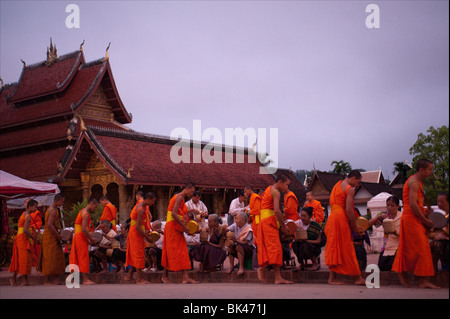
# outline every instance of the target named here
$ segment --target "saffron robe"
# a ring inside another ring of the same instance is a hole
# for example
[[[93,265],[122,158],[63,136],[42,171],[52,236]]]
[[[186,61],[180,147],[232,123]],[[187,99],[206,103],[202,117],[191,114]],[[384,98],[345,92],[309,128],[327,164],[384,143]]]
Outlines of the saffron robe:
[[[43,276],[50,276],[59,275],[65,272],[65,259],[63,250],[60,244],[60,242],[48,228],[48,220],[50,215],[49,213],[50,207],[45,214],[45,228],[44,230],[39,260],[37,268]],[[60,226],[59,221],[60,217],[58,211],[56,212],[53,225],[56,230],[60,230]]]
[[[271,191],[272,186],[269,186],[264,192],[261,197],[261,220],[257,231],[258,231],[257,237],[258,239],[257,248],[258,265],[261,267],[265,267],[269,265],[276,265],[281,266],[283,263],[282,248],[280,239],[278,222],[275,215],[274,210],[273,198]]]
[[[408,184],[409,179],[404,185],[403,194],[403,203],[404,205],[400,223],[399,243],[395,259],[392,267],[392,271],[399,272],[411,272],[417,276],[434,276],[434,270],[432,260],[431,250],[428,237],[426,233],[427,229],[415,215],[412,210],[409,197],[410,191]],[[422,190],[424,185],[420,182],[420,188],[417,195],[418,201],[417,203],[424,214],[425,212]]]
[[[75,231],[72,242],[71,251],[69,257],[69,263],[74,264],[78,266],[81,273],[89,273],[89,240],[82,231],[82,221],[85,214],[88,214],[88,228],[90,232],[93,232],[94,230],[90,216],[89,212],[85,208],[79,212],[75,221]]]
[[[33,240],[27,236],[24,232],[24,227],[26,219],[30,219],[31,217],[28,213],[25,217],[25,211],[19,219],[18,224],[18,231],[14,243],[11,262],[9,270],[12,273],[16,273],[22,275],[27,275],[31,274],[32,262],[32,250]],[[32,232],[31,226],[29,231]]]
[[[311,207],[313,208],[313,212],[312,219],[316,218],[315,219],[316,223],[320,223],[324,221],[324,210],[320,202],[316,200],[313,200],[311,203],[308,201],[307,200],[304,206],[305,207]]]
[[[100,218],[100,222],[104,220],[107,220],[111,222],[113,226],[114,231],[117,232],[116,224],[116,220],[117,208],[113,205],[110,203],[109,203],[104,206],[102,214]]]
[[[255,244],[257,245],[258,243],[257,234],[260,221],[261,202],[261,198],[258,194],[254,193],[252,193],[251,197],[250,195],[249,206],[250,210],[249,215],[252,216],[252,223],[251,225],[255,239]]]
[[[31,222],[30,226],[32,227],[34,233],[37,234],[39,233],[43,223],[42,224],[42,219],[41,212],[37,210],[36,211],[30,214],[31,218]],[[37,266],[38,260],[40,253],[41,245],[36,241],[35,240],[32,249],[32,266]]]
[[[139,202],[135,206],[130,214],[131,222],[129,230],[127,239],[126,262],[126,266],[130,265],[136,268],[142,269],[145,268],[145,239],[138,231],[136,227],[136,223],[137,217],[139,212],[142,212],[142,222],[141,226],[144,232],[146,231],[146,225],[148,225],[148,216],[149,216],[146,212],[146,207],[138,207]]]
[[[349,184],[344,192],[341,186],[342,181],[339,181],[334,187],[330,195],[330,199],[331,213],[327,221],[325,228],[325,234],[327,237],[327,242],[325,248],[325,262],[330,271],[345,275],[357,276],[361,274],[357,259],[348,218],[345,210],[346,204],[346,200],[350,186]]]
[[[191,265],[186,241],[182,227],[173,219],[172,214],[177,213],[179,217],[181,221],[187,220],[187,213],[188,209],[183,199],[177,212],[172,212],[178,193],[171,198],[169,203],[166,223],[164,231],[163,245],[161,263],[163,267],[171,271],[187,270],[191,269]]]
[[[298,200],[294,193],[290,190],[284,197],[284,206],[285,218],[288,219],[295,221],[299,219],[300,217],[298,211],[299,203],[298,205]]]

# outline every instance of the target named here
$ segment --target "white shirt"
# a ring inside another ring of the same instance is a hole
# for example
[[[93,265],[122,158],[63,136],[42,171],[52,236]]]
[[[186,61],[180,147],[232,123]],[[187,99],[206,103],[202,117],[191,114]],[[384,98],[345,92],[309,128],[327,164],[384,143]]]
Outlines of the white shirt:
[[[247,224],[246,224],[241,228],[235,223],[234,223],[228,227],[228,231],[234,232],[235,239],[236,237],[237,239],[239,235],[243,229]],[[245,239],[247,240],[249,245],[253,245],[254,247],[254,240],[253,231],[251,230],[248,234]]]
[[[103,246],[103,247],[107,246],[111,246],[112,243],[113,242],[105,237],[103,237],[99,244],[99,246]],[[116,232],[112,229],[105,235],[112,238],[115,238],[113,237],[117,236]]]
[[[187,200],[186,204],[188,208],[188,210],[196,209],[201,212],[208,212],[208,210],[205,204],[200,200],[196,203],[194,203],[192,199],[188,201]]]
[[[240,202],[239,199],[239,197],[238,197],[233,200],[232,201],[229,208],[229,214],[235,217],[239,212],[244,211],[244,202]]]

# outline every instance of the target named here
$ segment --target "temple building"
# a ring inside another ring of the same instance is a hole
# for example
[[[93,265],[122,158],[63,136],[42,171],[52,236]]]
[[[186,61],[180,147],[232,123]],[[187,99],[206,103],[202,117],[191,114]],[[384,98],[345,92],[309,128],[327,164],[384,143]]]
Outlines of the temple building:
[[[82,44],[78,50],[58,57],[56,46],[51,42],[47,50],[47,57],[44,61],[28,65],[23,61],[23,69],[18,82],[4,85],[2,80],[0,95],[0,169],[25,179],[57,183],[66,197],[65,209],[70,209],[73,204],[84,199],[106,195],[119,210],[121,221],[126,219],[135,203],[135,195],[138,190],[154,191],[159,197],[152,211],[156,218],[165,218],[168,202],[172,195],[188,182],[193,182],[202,193],[202,199],[210,210],[217,213],[225,212],[236,193],[246,185],[251,185],[257,189],[263,189],[273,183],[275,175],[260,174],[259,170],[263,165],[257,160],[253,162],[249,160],[252,150],[244,148],[244,163],[206,163],[202,160],[197,163],[174,163],[170,157],[171,149],[176,142],[167,137],[134,131],[126,125],[132,122],[132,117],[123,104],[114,81],[107,49],[105,57],[91,62],[85,62]],[[233,156],[236,157],[236,148],[232,148]],[[225,148],[220,155],[225,159]]]

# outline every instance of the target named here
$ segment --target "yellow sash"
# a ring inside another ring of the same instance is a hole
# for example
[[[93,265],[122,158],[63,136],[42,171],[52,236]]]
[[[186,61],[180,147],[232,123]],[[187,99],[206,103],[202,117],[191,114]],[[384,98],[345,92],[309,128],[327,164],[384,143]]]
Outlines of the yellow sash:
[[[24,227],[18,227],[18,230],[17,235],[24,233]],[[29,242],[32,246],[34,243],[34,242],[32,238],[29,238]],[[29,228],[29,231],[32,232],[32,228]]]
[[[174,221],[174,219],[172,215],[173,214],[172,211],[168,211],[167,215],[166,222]],[[183,220],[183,215],[178,214],[178,218],[179,217],[182,222]]]
[[[82,231],[82,225],[76,224],[75,227],[75,233],[83,232]]]
[[[136,220],[132,219],[130,224],[131,226],[135,226],[137,222]],[[145,227],[142,223],[141,227],[143,231],[145,231]]]
[[[268,218],[272,216],[275,216],[275,214],[273,210],[265,209],[263,209],[260,211],[261,221],[264,219]],[[279,229],[280,225],[278,221],[278,219],[276,219],[277,225]]]
[[[255,225],[256,223],[256,225],[260,223],[260,215],[254,215]]]

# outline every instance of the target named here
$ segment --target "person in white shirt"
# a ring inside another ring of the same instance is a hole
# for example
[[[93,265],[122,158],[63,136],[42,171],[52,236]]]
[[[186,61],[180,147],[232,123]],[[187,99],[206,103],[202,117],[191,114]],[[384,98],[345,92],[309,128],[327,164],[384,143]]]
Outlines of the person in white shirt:
[[[238,197],[232,200],[230,204],[228,215],[227,222],[229,226],[233,224],[235,216],[240,212],[244,212],[246,208],[244,202],[246,197],[244,191],[239,191]]]
[[[208,210],[205,204],[200,200],[201,196],[201,195],[200,191],[195,191],[193,194],[192,198],[188,201],[187,200],[186,205],[188,208],[188,213],[191,219],[198,222],[199,226],[200,229],[204,229],[206,225],[205,224],[205,219],[208,215]]]
[[[112,223],[107,220],[103,220],[98,227],[99,230],[102,230],[103,234],[103,238],[98,245],[98,249],[94,253],[94,255],[101,264],[102,266],[102,272],[108,272],[109,270],[107,266],[108,259],[111,259],[106,256],[106,251],[111,248],[112,242],[117,234],[112,228]]]
[[[228,246],[228,251],[230,266],[228,273],[231,273],[234,269],[234,258],[237,257],[239,261],[239,269],[237,274],[240,275],[244,274],[244,259],[252,259],[254,248],[254,238],[253,231],[251,227],[247,222],[247,215],[243,212],[238,212],[236,215],[235,221],[232,225],[228,226],[228,231],[234,233],[234,242],[232,246]]]

